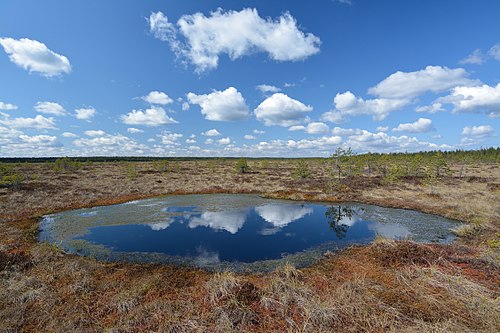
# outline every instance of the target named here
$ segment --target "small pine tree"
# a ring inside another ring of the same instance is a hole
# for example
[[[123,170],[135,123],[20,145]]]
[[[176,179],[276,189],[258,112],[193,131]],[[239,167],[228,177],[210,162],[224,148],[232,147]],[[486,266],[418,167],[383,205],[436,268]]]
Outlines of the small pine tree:
[[[237,162],[236,167],[235,167],[237,172],[242,174],[248,172],[249,167],[246,159],[244,158],[240,158]]]
[[[310,171],[307,162],[304,160],[299,160],[297,163],[295,172],[294,173],[294,177],[296,178],[300,178],[304,179],[309,177],[310,175]]]

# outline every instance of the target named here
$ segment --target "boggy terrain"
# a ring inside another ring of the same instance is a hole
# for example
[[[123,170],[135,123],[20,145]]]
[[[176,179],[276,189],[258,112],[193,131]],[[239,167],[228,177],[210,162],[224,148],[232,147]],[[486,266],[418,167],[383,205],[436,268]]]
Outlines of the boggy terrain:
[[[466,172],[459,178],[459,166],[452,166],[452,174],[424,186],[418,177],[406,177],[392,183],[376,174],[344,178],[340,187],[332,185],[331,167],[320,160],[308,160],[309,176],[304,178],[294,178],[296,163],[290,160],[250,161],[249,173],[236,173],[234,160],[171,161],[165,169],[152,162],[133,162],[88,163],[78,168],[54,171],[49,163],[20,164],[13,167],[26,178],[19,186],[0,189],[0,332],[211,332],[244,331],[269,332],[498,332],[500,328],[500,280],[499,257],[500,235],[500,164],[477,164],[467,166]],[[109,204],[173,193],[257,193],[270,197],[300,200],[351,201],[418,210],[469,222],[457,231],[459,238],[453,245],[428,245],[378,239],[370,246],[353,247],[336,254],[327,253],[323,259],[312,267],[299,269],[286,265],[269,274],[238,274],[230,272],[215,273],[191,268],[148,264],[105,263],[64,253],[54,246],[37,242],[38,221],[43,214],[75,208]]]

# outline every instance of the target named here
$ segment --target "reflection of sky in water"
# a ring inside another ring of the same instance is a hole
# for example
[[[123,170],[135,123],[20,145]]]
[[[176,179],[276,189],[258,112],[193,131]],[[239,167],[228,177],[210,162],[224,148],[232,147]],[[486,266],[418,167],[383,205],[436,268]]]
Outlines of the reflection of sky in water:
[[[97,216],[95,215],[97,215],[97,211],[90,211],[88,212],[83,212],[80,214],[79,215],[83,217]]]
[[[273,226],[270,228],[266,226],[260,232],[260,234],[265,235],[270,235],[274,234],[287,225],[293,222],[302,218],[307,215],[312,214],[313,210],[312,208],[298,205],[286,204],[267,204],[259,207],[255,207],[255,210],[260,217]]]
[[[173,221],[172,219],[169,219],[163,222],[159,222],[148,224],[147,225],[153,230],[158,231],[167,229]]]
[[[239,229],[241,229],[245,222],[247,213],[246,211],[223,211],[219,212],[206,212],[202,213],[200,217],[193,217],[188,224],[190,228],[195,228],[201,226],[207,227],[211,228],[215,230],[224,230],[232,234],[237,233]]]
[[[382,236],[386,238],[397,239],[403,239],[410,236],[411,232],[406,227],[402,225],[392,224],[387,224],[376,222],[369,225],[369,228],[375,232],[378,235]]]
[[[436,216],[410,211],[355,204],[333,205],[272,200],[250,195],[187,195],[134,201],[126,204],[98,207],[52,214],[44,219],[40,239],[68,245],[72,240],[82,240],[123,253],[162,253],[168,255],[192,258],[193,262],[201,266],[210,265],[225,261],[252,262],[258,260],[277,259],[286,254],[296,253],[325,244],[340,247],[355,243],[368,243],[378,235],[390,238],[399,239],[408,237],[423,242],[450,240],[448,229],[455,226],[452,221]]]

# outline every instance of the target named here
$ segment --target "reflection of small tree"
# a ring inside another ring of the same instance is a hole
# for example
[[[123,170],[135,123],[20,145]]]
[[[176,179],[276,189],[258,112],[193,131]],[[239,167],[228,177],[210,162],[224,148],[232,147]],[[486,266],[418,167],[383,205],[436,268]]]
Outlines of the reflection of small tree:
[[[336,234],[339,239],[345,238],[348,230],[350,226],[340,223],[345,218],[352,219],[354,212],[352,208],[345,206],[344,207],[340,206],[330,206],[325,213],[325,215],[330,227]]]

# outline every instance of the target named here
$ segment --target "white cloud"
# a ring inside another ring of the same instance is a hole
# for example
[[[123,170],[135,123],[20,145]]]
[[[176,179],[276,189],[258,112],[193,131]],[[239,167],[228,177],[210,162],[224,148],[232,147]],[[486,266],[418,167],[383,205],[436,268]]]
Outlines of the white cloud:
[[[150,104],[163,105],[167,105],[173,103],[173,101],[168,95],[163,92],[156,91],[152,91],[147,95],[142,97],[143,100]]]
[[[10,60],[17,65],[30,72],[38,72],[45,76],[49,77],[59,75],[63,73],[69,74],[71,71],[71,66],[69,61],[65,56],[57,54],[46,47],[46,45],[35,40],[24,38],[18,40],[10,38],[0,38],[0,45],[2,45],[5,51],[9,56]]]
[[[246,220],[246,211],[226,211],[214,212],[208,211],[203,213],[198,217],[193,217],[187,225],[191,228],[195,228],[200,226],[209,227],[216,230],[224,230],[232,234],[237,233],[239,229],[241,229],[244,224]]]
[[[218,143],[222,145],[227,145],[231,143],[231,142],[230,138],[226,137],[227,138],[223,138],[219,140],[218,139]]]
[[[338,136],[344,137],[347,136],[351,136],[353,135],[362,133],[362,130],[358,129],[352,129],[337,127],[336,127],[332,130],[332,134]]]
[[[0,110],[16,110],[18,107],[16,105],[8,103],[5,103],[0,101]]]
[[[176,37],[177,31],[173,23],[169,22],[167,17],[161,12],[151,13],[149,18],[150,30],[153,34],[155,38],[167,42],[169,42],[176,53],[179,51],[179,43]]]
[[[8,144],[12,142],[12,140],[18,137],[24,133],[22,132],[14,129],[1,126],[0,127],[0,144],[3,146],[0,146],[1,147]]]
[[[424,118],[419,118],[418,120],[412,123],[405,123],[401,124],[400,123],[398,127],[392,129],[392,131],[398,132],[399,131],[403,131],[413,133],[423,133],[431,131],[434,129],[432,125],[432,121],[430,119]]]
[[[377,133],[372,133],[365,130],[360,130],[360,132],[349,137],[345,144],[346,146],[350,147],[355,151],[362,153],[367,152],[401,152],[410,151],[408,152],[427,150],[439,150],[437,149],[446,150],[453,149],[454,147],[445,144],[439,145],[432,143],[420,141],[414,137],[402,136],[391,136],[386,133],[381,132]]]
[[[183,135],[178,133],[174,133],[166,132],[160,135],[162,143],[166,145],[179,145],[179,143],[177,143],[178,140],[183,137]]]
[[[198,104],[201,108],[201,112],[205,117],[206,119],[216,121],[233,121],[245,119],[249,116],[249,111],[243,96],[234,87],[230,87],[223,91],[215,91],[209,94],[197,95],[191,92],[186,95],[191,104]]]
[[[73,141],[74,145],[83,149],[82,152],[86,155],[107,155],[111,156],[124,155],[143,155],[147,147],[144,145],[140,144],[129,138],[120,134],[116,135],[104,134],[106,135],[94,137],[89,139],[85,138],[77,139]]]
[[[222,134],[216,129],[209,129],[211,130],[207,130],[207,131],[202,133],[202,135],[207,136],[219,136]]]
[[[460,61],[459,63],[462,64],[474,64],[479,65],[485,62],[485,58],[481,50],[480,49],[476,49],[469,55],[465,58]]]
[[[500,117],[500,82],[494,87],[487,85],[483,85],[471,87],[465,86],[459,86],[452,89],[449,95],[438,99],[438,102],[452,104],[454,107],[453,112],[484,113],[488,114],[489,117],[494,118]]]
[[[306,122],[307,120],[306,114],[314,109],[310,106],[306,105],[299,101],[291,98],[285,94],[281,93],[276,93],[266,99],[254,110],[257,120],[262,121],[267,126],[277,125],[278,126],[287,127]]]
[[[182,110],[185,111],[189,110],[190,106],[188,102],[183,102],[182,105]]]
[[[256,85],[256,89],[260,91],[265,94],[266,93],[276,93],[281,91],[281,89],[277,87],[272,85],[262,84],[257,86]]]
[[[467,136],[482,137],[491,136],[494,132],[492,126],[488,125],[481,125],[479,126],[468,126],[464,127],[462,131],[462,135]]]
[[[325,124],[321,122],[311,122],[313,123],[309,123],[306,128],[306,132],[310,134],[316,134],[325,133],[329,131],[329,127]]]
[[[494,59],[500,61],[500,44],[497,44],[490,48],[489,52],[488,50],[488,55]]]
[[[346,122],[346,117],[341,114],[341,112],[335,110],[331,110],[324,113],[320,116],[320,120],[328,122],[330,122],[338,124]]]
[[[254,129],[253,132],[255,134],[264,134],[265,132],[266,131]]]
[[[379,121],[384,120],[390,113],[398,110],[407,105],[410,101],[406,99],[395,99],[381,98],[364,100],[363,98],[357,97],[349,91],[336,94],[334,101],[334,109],[322,115],[321,119],[324,121],[330,121],[336,123],[340,123],[346,121],[350,116],[371,115],[374,121]]]
[[[282,228],[293,222],[313,213],[313,209],[308,207],[303,207],[295,205],[289,204],[268,204],[261,206],[255,207],[255,211],[259,214],[262,219],[269,223],[276,228]],[[265,229],[263,233],[267,235],[275,233],[278,229]]]
[[[88,136],[93,137],[97,137],[106,135],[106,133],[104,131],[100,130],[88,130],[83,133],[87,135]]]
[[[127,128],[127,132],[132,134],[143,133],[144,133],[144,131],[140,129],[134,128]]]
[[[389,127],[387,126],[379,126],[375,129],[380,132],[385,132],[389,130]]]
[[[155,106],[144,111],[140,110],[134,110],[127,114],[121,116],[121,120],[126,124],[131,125],[138,125],[151,126],[151,127],[164,125],[177,123],[177,121],[168,116],[163,108]]]
[[[198,142],[196,140],[192,139],[186,139],[186,141],[185,142],[189,144],[192,144]]]
[[[463,68],[450,69],[446,67],[436,66],[427,66],[425,69],[412,72],[406,72],[398,71],[392,74],[367,91],[371,94],[382,98],[401,99],[410,99],[428,92],[438,93],[460,85],[468,86],[479,83],[474,81],[467,78],[468,74]]]
[[[96,111],[93,107],[90,107],[86,108],[81,108],[75,109],[75,114],[77,119],[82,120],[90,120],[95,115]]]
[[[26,135],[20,135],[19,138],[21,142],[38,146],[60,146],[60,144],[55,136],[41,135],[30,136]]]
[[[296,21],[289,13],[285,13],[276,20],[261,18],[256,9],[247,8],[240,11],[229,11],[225,12],[221,9],[211,13],[208,17],[199,12],[192,15],[184,15],[177,22],[178,30],[172,23],[168,22],[168,18],[161,12],[152,13],[149,20],[150,30],[156,38],[168,42],[176,55],[186,59],[195,66],[198,73],[217,68],[220,54],[227,54],[231,61],[256,52],[267,52],[271,59],[278,61],[295,61],[302,60],[319,52],[320,39],[311,33],[305,33],[299,30]],[[185,42],[180,42],[177,37],[177,32],[184,37]]]
[[[63,132],[62,135],[63,137],[70,138],[75,138],[79,136],[74,133],[70,132]]]
[[[307,128],[305,126],[301,125],[294,125],[296,126],[292,126],[287,130],[292,131],[303,131]]]
[[[255,140],[256,138],[255,136],[247,134],[248,135],[244,135],[244,139],[249,140]]]
[[[0,124],[2,124],[14,128],[21,128],[44,129],[57,129],[54,118],[51,117],[47,118],[41,115],[38,115],[33,118],[26,118],[22,117],[14,118],[10,118],[10,116],[4,113],[0,113]]]
[[[321,122],[314,122],[310,123],[306,126],[299,125],[291,126],[288,131],[297,131],[301,130],[306,132],[310,134],[316,134],[325,133],[329,131],[329,127],[325,124]]]
[[[206,139],[204,143],[207,145],[213,144],[214,140],[210,138],[209,138],[207,139]]]
[[[443,107],[442,103],[436,102],[432,104],[427,106],[423,106],[417,107],[415,111],[419,113],[425,112],[428,113],[433,114],[438,112],[445,111],[445,110]]]
[[[65,109],[60,104],[53,102],[37,102],[35,106],[34,107],[37,112],[47,114],[58,116],[66,115],[67,113]]]

